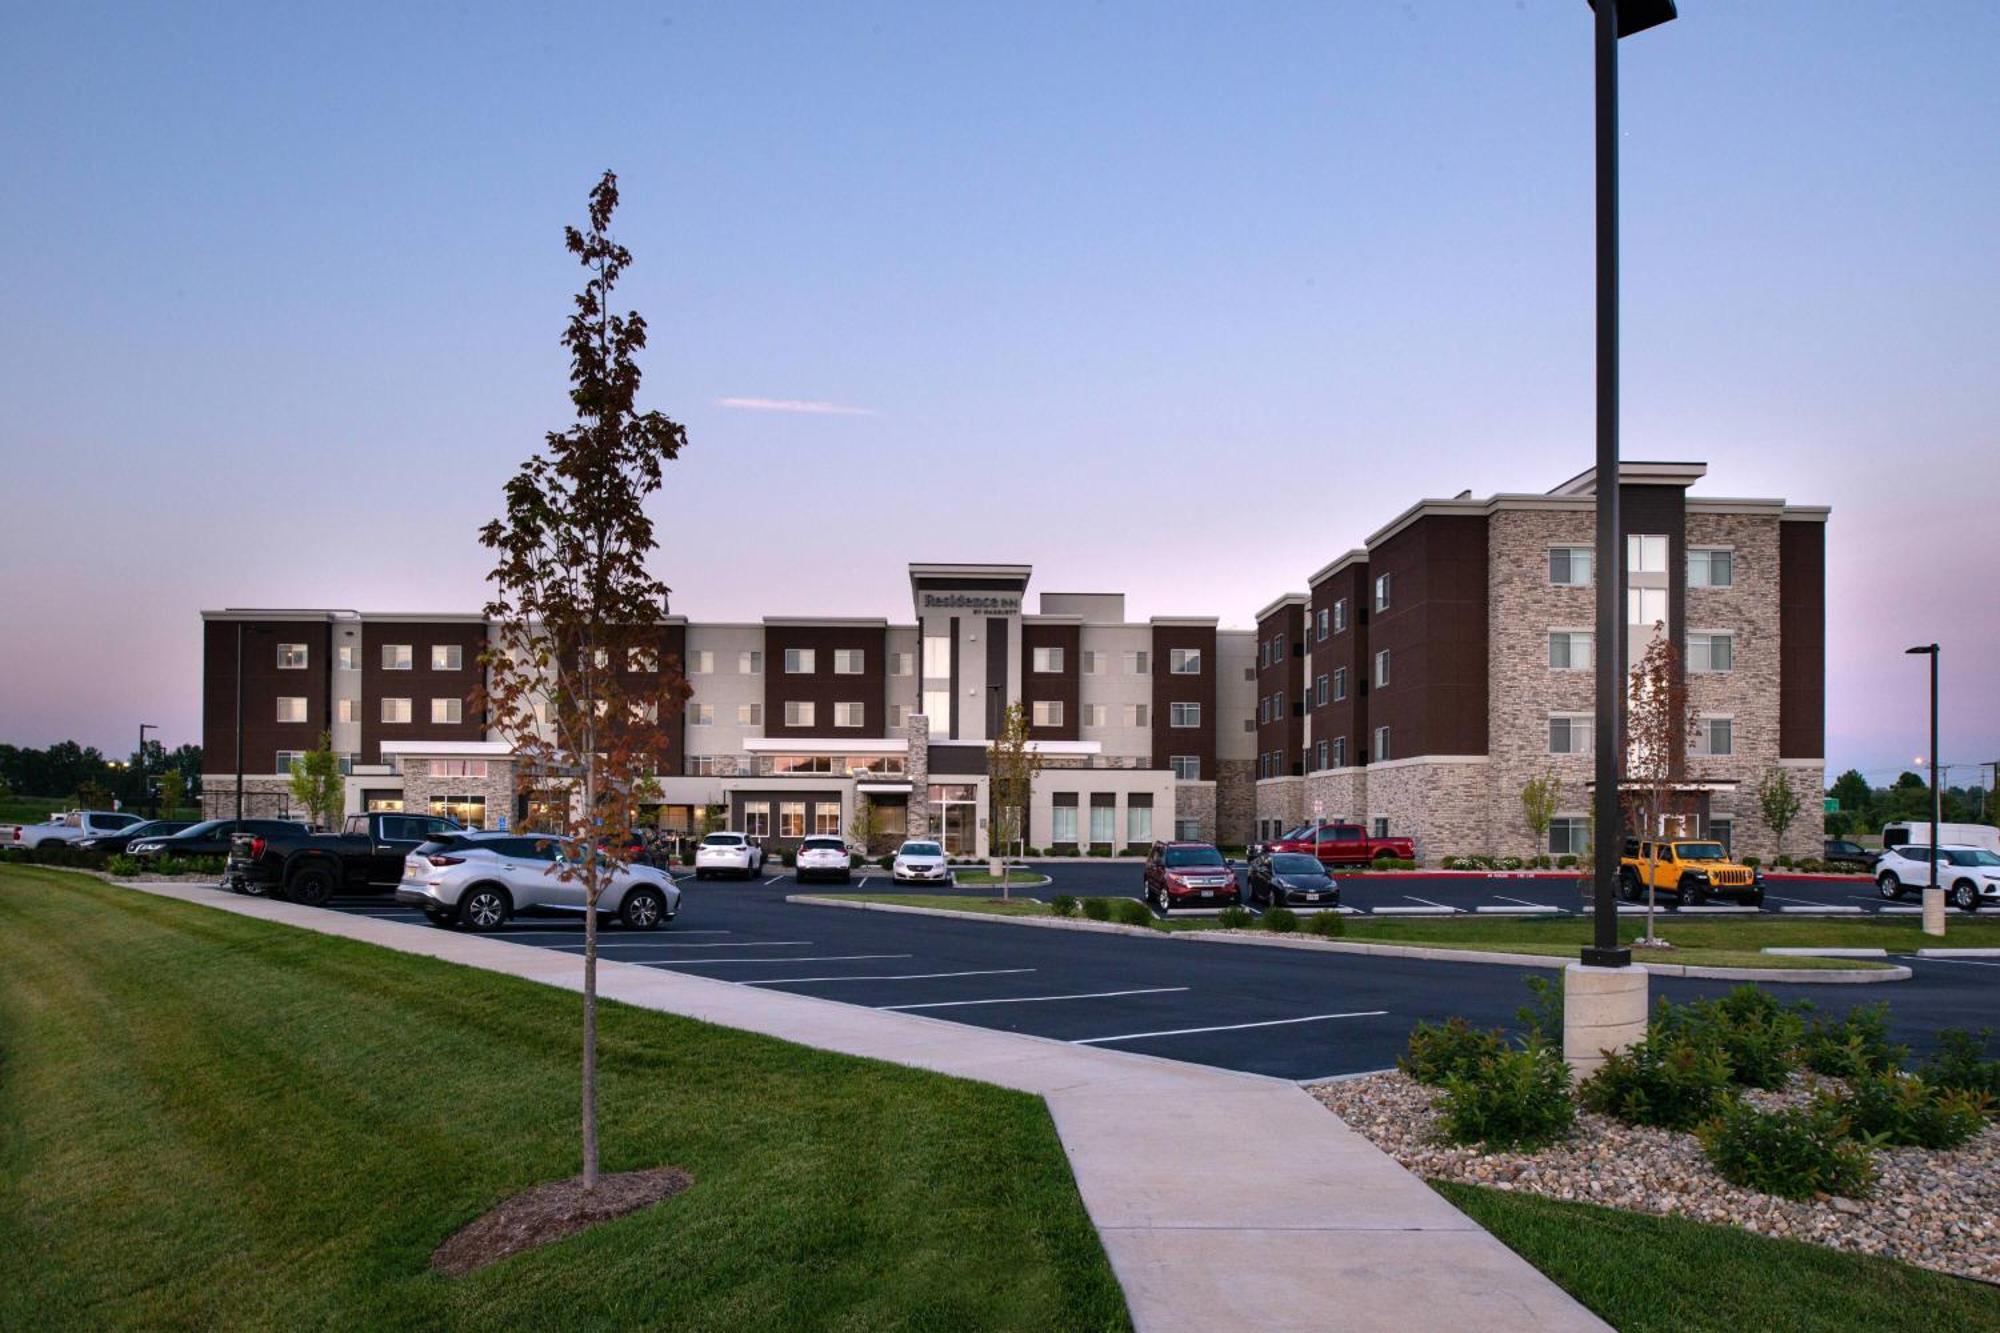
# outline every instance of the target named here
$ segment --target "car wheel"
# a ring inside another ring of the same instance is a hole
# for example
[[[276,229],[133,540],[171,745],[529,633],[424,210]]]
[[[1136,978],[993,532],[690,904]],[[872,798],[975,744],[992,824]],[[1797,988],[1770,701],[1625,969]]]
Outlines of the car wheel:
[[[321,907],[332,897],[335,887],[335,876],[324,866],[312,865],[300,869],[293,874],[286,886],[285,893],[287,900],[302,905]]]
[[[1162,917],[1168,916],[1171,910],[1171,906],[1168,895],[1164,889],[1159,892],[1157,903],[1157,910]]]
[[[1619,882],[1620,891],[1626,901],[1635,903],[1640,900],[1642,893],[1642,887],[1637,876],[1628,870],[1622,873]]]
[[[449,927],[452,919],[449,911],[437,908],[425,908],[424,913],[427,920],[431,925],[443,928]]]
[[[698,881],[707,879],[708,873],[706,869],[698,867],[695,872],[695,877]]]
[[[478,885],[466,891],[461,899],[458,910],[458,920],[470,930],[482,932],[491,931],[504,924],[511,914],[511,902],[505,890],[493,885]]]
[[[652,930],[658,928],[665,917],[664,901],[658,892],[650,888],[635,888],[625,895],[619,911],[619,919],[628,928],[639,930]]]
[[[1976,912],[1980,904],[1976,887],[1970,881],[1962,880],[1954,885],[1952,896],[1953,905],[1966,912]]]
[[[1699,882],[1691,879],[1682,881],[1679,887],[1681,906],[1703,906],[1707,898],[1706,888]]]
[[[1893,901],[1901,898],[1903,890],[1899,880],[1893,872],[1884,871],[1878,878],[1878,894],[1882,899]]]

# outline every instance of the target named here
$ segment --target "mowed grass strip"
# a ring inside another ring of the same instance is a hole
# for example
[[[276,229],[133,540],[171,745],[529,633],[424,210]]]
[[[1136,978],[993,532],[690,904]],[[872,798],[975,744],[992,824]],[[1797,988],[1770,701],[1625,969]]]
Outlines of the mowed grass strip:
[[[1891,1333],[2000,1328],[2000,1289],[1891,1261],[1748,1233],[1737,1228],[1556,1200],[1451,1182],[1432,1182],[1435,1189],[1622,1333],[1686,1333],[1839,1329]]]
[[[1033,1097],[612,1004],[601,1015],[602,1166],[609,1172],[672,1164],[692,1172],[693,1187],[662,1205],[458,1280],[426,1270],[437,1243],[514,1192],[576,1172],[579,998],[547,987],[124,890],[60,870],[0,869],[0,1327],[673,1327],[679,1329],[1128,1328],[1124,1305],[1042,1102]]]

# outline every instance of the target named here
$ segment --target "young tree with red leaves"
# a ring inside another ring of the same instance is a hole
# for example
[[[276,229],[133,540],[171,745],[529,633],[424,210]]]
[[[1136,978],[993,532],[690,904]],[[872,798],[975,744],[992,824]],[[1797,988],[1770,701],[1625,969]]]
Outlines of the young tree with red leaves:
[[[581,1112],[584,1188],[594,1189],[598,1178],[596,1034],[597,903],[626,857],[641,785],[667,751],[667,730],[689,693],[676,661],[663,652],[662,621],[669,589],[647,566],[657,543],[644,503],[663,486],[663,468],[687,443],[684,427],[657,411],[639,411],[635,404],[641,376],[635,357],[646,346],[646,324],[638,313],[612,314],[609,296],[632,255],[606,233],[618,200],[616,176],[607,171],[589,194],[588,229],[565,228],[567,249],[589,273],[561,339],[570,356],[574,423],[548,436],[505,487],[505,514],[483,527],[480,542],[496,553],[486,614],[497,628],[486,657],[485,705],[492,723],[518,755],[517,779],[538,809],[537,828],[570,848],[551,872],[581,883],[586,901]]]
[[[1654,929],[1659,838],[1664,834],[1667,817],[1685,814],[1681,794],[1687,779],[1686,762],[1690,737],[1697,724],[1697,715],[1675,646],[1663,625],[1655,625],[1653,638],[1630,675],[1626,724],[1626,773],[1633,784],[1628,805],[1643,817],[1640,836],[1653,852],[1647,863],[1645,945],[1657,945]]]

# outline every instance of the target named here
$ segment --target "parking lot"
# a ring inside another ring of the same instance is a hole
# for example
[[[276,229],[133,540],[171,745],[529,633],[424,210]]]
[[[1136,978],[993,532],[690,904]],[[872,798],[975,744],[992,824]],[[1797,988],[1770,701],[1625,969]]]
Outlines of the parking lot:
[[[1392,1066],[1413,1023],[1461,1014],[1479,1024],[1512,1026],[1533,969],[1195,943],[1183,938],[1147,938],[786,903],[800,888],[787,872],[745,882],[683,880],[683,911],[670,929],[648,934],[608,928],[600,936],[603,958],[1056,1039],[1302,1080],[1369,1071]],[[1915,969],[1914,980],[1885,986],[1787,985],[1782,994],[1837,1011],[1859,1002],[1890,1001],[1898,1039],[1926,1050],[1940,1027],[1989,1027],[2000,996],[2000,960],[1905,960]],[[1440,877],[1355,883],[1344,891],[1362,911],[1377,911],[1418,895],[1460,912],[1504,896],[1549,903],[1556,881],[1528,881],[1517,895],[1506,882]],[[1137,865],[1052,866],[1052,883],[1015,892],[1138,895]],[[530,947],[581,951],[581,923],[523,917],[493,936]],[[382,898],[348,898],[336,908],[431,929],[419,913]],[[1653,993],[1678,999],[1723,992],[1730,984],[1655,977]],[[960,891],[990,897],[994,889]]]

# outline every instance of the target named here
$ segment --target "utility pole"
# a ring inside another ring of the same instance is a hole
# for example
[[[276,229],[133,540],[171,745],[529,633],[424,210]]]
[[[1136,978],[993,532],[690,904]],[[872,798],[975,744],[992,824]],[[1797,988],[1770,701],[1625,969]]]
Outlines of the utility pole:
[[[239,619],[236,625],[234,752],[235,790],[235,818],[239,825],[243,817],[244,794],[243,779],[243,623]]]

